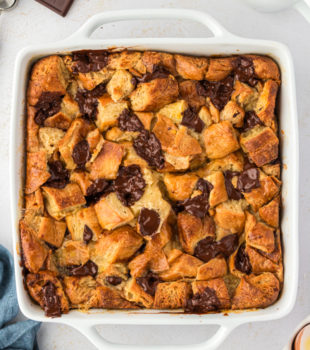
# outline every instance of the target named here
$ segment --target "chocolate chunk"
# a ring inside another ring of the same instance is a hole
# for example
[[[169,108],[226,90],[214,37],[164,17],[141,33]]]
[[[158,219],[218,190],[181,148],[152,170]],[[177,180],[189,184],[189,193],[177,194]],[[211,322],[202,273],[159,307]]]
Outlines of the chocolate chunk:
[[[228,170],[223,173],[224,174],[226,191],[229,199],[238,200],[242,199],[243,198],[243,194],[236,188],[233,185],[231,181],[234,176],[239,176],[240,173],[231,171]]]
[[[75,63],[72,68],[73,73],[82,73],[95,72],[99,71],[105,67],[108,63],[108,59],[109,55],[107,50],[94,50],[90,51],[82,50],[80,51],[76,51],[72,53],[72,61]]]
[[[39,3],[53,11],[58,14],[64,17],[66,15],[70,8],[73,2],[73,0],[35,0]]]
[[[156,290],[157,286],[160,281],[158,275],[154,274],[155,273],[149,271],[146,276],[142,277],[137,277],[136,280],[137,284],[140,285],[145,292],[153,296],[155,295]]]
[[[98,271],[98,267],[93,261],[89,260],[88,262],[83,265],[76,266],[76,265],[69,266],[67,267],[68,273],[69,275],[74,276],[87,276],[89,275],[95,277]]]
[[[105,278],[106,282],[114,286],[119,285],[121,282],[122,284],[123,279],[121,277],[117,276],[106,276]]]
[[[69,172],[61,161],[50,161],[48,162],[49,170],[51,176],[44,185],[48,187],[51,187],[59,189],[63,189],[69,182]]]
[[[196,88],[197,92],[202,96],[210,98],[213,104],[218,110],[222,110],[229,100],[233,90],[234,84],[234,78],[231,76],[229,76],[224,79],[220,81],[214,81],[203,80],[198,84],[196,84]]]
[[[245,132],[253,128],[254,126],[259,125],[264,125],[262,121],[259,118],[254,111],[250,111],[245,113],[244,122],[243,126],[240,130],[241,132]]]
[[[143,236],[147,235],[151,235],[157,232],[160,222],[160,217],[158,213],[154,210],[143,208],[141,209],[138,219],[139,229],[140,227],[140,232]]]
[[[91,240],[93,236],[93,231],[88,227],[90,226],[84,225],[83,238],[84,242],[87,243]]]
[[[256,167],[255,163],[249,158],[250,157],[244,156],[244,159],[243,170],[247,170],[252,168],[256,168]]]
[[[133,146],[137,154],[142,158],[147,161],[150,166],[155,167],[159,169],[163,168],[165,162],[160,142],[156,137],[154,133],[151,133],[147,130],[143,130],[139,135],[133,142]]]
[[[253,60],[251,58],[242,56],[238,56],[232,63],[234,70],[235,75],[235,79],[248,84],[253,87],[257,84],[258,80],[255,75],[255,69],[253,64]]]
[[[107,84],[103,83],[98,85],[92,90],[91,91],[87,90],[78,89],[75,99],[77,102],[79,106],[80,112],[82,113],[83,117],[92,120],[96,120],[98,111],[97,109],[98,103],[98,98],[102,96],[105,93],[106,89],[106,85]]]
[[[205,125],[205,124],[199,117],[197,113],[190,107],[184,111],[183,116],[181,123],[183,125],[190,128],[199,133],[201,133]]]
[[[250,168],[246,170],[245,170],[240,174],[238,178],[237,185],[238,190],[246,193],[250,192],[254,189],[260,187],[260,180],[259,182],[260,173],[258,169],[256,168]]]
[[[208,213],[209,207],[209,194],[213,187],[213,185],[207,181],[203,179],[199,179],[196,185],[196,189],[202,192],[202,194],[196,196],[191,198],[189,198],[184,201],[177,203],[177,205],[180,209],[180,211],[185,210],[191,214],[197,217],[201,218],[205,217]]]
[[[134,164],[127,167],[121,166],[119,169],[117,177],[114,183],[114,188],[118,198],[126,206],[130,206],[132,205],[141,198],[144,192],[145,185],[146,185],[139,166]]]
[[[57,291],[56,287],[52,282],[48,281],[42,288],[43,301],[44,307],[45,315],[49,317],[60,317],[61,315],[61,305],[59,296],[57,295]]]
[[[88,206],[97,202],[100,200],[101,196],[106,195],[114,191],[114,183],[110,181],[108,181],[102,178],[98,178],[87,188],[86,192],[86,196],[85,198]]]
[[[238,270],[248,275],[251,274],[252,270],[252,268],[249,257],[245,250],[245,243],[243,243],[239,248],[237,253],[235,257],[235,265]]]
[[[83,140],[79,142],[74,146],[72,154],[72,157],[75,163],[77,164],[78,168],[84,168],[86,163],[90,158],[91,156],[89,144],[87,140]]]
[[[160,65],[156,64],[153,66],[152,73],[148,72],[141,77],[136,76],[135,78],[138,82],[143,83],[145,83],[155,79],[163,78],[167,78],[170,74],[170,72],[164,67]]]
[[[130,131],[134,132],[137,131],[141,131],[144,129],[143,125],[140,120],[133,112],[128,110],[129,109],[124,109],[118,118],[118,124],[119,128],[123,131]]]
[[[226,258],[230,256],[237,248],[239,239],[237,234],[232,234],[226,236],[219,241],[215,241],[214,238],[209,236],[199,241],[196,246],[194,251],[194,255],[205,262],[207,262],[220,254]]]
[[[61,108],[61,103],[64,96],[61,93],[57,92],[43,92],[35,106],[36,111],[34,119],[37,125],[42,126],[44,126],[44,123],[47,118],[59,112]]]
[[[212,311],[215,311],[219,309],[221,305],[219,300],[216,294],[215,290],[208,287],[206,287],[204,291],[201,293],[196,293],[192,298],[188,299],[186,304],[185,311],[187,313],[204,313]]]

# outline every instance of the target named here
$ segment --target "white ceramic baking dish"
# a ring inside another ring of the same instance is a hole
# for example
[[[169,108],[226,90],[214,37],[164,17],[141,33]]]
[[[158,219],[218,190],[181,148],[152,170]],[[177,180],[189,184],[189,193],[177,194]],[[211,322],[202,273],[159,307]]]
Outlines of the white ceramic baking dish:
[[[216,349],[234,328],[242,324],[257,321],[275,320],[285,316],[292,310],[295,302],[298,278],[298,136],[294,73],[292,60],[289,50],[283,44],[276,42],[241,38],[230,33],[208,14],[187,9],[147,9],[143,10],[128,10],[100,13],[89,19],[74,35],[60,42],[29,47],[22,50],[16,58],[13,94],[10,154],[11,186],[11,207],[17,292],[20,308],[24,315],[32,319],[45,322],[61,323],[74,327],[84,334],[94,345],[101,349],[135,349],[139,347],[113,344],[105,340],[97,333],[95,326],[102,324],[163,325],[220,325],[219,329],[212,338],[200,344],[177,346],[142,346],[142,348],[163,349]],[[34,61],[43,56],[83,49],[103,49],[117,46],[122,47],[168,51],[196,55],[226,55],[252,53],[269,55],[275,59],[280,66],[282,77],[282,84],[279,101],[280,105],[279,115],[280,121],[281,150],[283,163],[283,191],[283,207],[281,224],[283,235],[285,277],[283,290],[279,299],[275,304],[265,309],[232,313],[227,316],[220,314],[196,315],[171,312],[162,313],[153,310],[131,311],[116,311],[92,310],[87,314],[76,311],[71,311],[60,318],[47,318],[39,306],[35,305],[24,288],[20,264],[18,222],[21,215],[21,198],[23,186],[24,148],[25,93],[29,70]],[[137,19],[177,19],[197,21],[209,28],[214,35],[209,38],[141,38],[96,40],[89,37],[102,24],[113,22]]]

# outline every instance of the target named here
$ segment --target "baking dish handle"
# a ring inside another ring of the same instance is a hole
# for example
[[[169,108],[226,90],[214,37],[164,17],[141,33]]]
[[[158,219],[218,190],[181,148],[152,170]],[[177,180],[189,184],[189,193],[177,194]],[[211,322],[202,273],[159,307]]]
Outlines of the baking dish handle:
[[[95,327],[96,325],[77,324],[77,325],[70,323],[70,325],[77,329],[80,332],[99,350],[214,350],[218,348],[224,341],[232,331],[235,328],[240,324],[228,325],[221,325],[214,335],[210,338],[200,343],[196,344],[192,344],[162,345],[133,345],[119,344],[113,343],[103,338],[98,332]]]
[[[154,19],[164,19],[189,20],[198,22],[207,27],[212,32],[215,37],[232,37],[233,35],[226,30],[223,26],[207,13],[199,11],[187,9],[178,9],[170,8],[168,9],[137,9],[103,12],[93,16],[84,23],[77,32],[76,32],[67,39],[71,42],[72,39],[88,39],[97,28],[104,24],[120,21]]]

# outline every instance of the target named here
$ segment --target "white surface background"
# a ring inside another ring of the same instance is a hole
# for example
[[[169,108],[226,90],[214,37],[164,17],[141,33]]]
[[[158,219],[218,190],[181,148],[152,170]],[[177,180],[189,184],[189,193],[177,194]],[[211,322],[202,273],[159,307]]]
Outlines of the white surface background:
[[[298,298],[293,312],[285,318],[277,321],[243,325],[236,329],[219,349],[281,349],[287,342],[297,324],[310,313],[310,266],[309,262],[310,232],[309,219],[310,215],[309,160],[308,151],[310,144],[310,125],[309,121],[310,99],[310,26],[299,13],[289,10],[274,14],[262,14],[256,12],[237,0],[151,0],[76,0],[66,18],[60,17],[32,0],[20,0],[18,5],[13,11],[0,15],[0,84],[1,88],[0,119],[0,214],[1,227],[0,243],[12,250],[9,205],[8,145],[11,102],[11,85],[15,55],[23,47],[31,44],[56,41],[68,36],[80,27],[83,22],[91,16],[102,11],[131,8],[174,7],[182,7],[203,10],[210,13],[231,32],[242,36],[280,41],[288,45],[293,55],[296,72],[300,136],[300,230],[300,269]],[[190,343],[202,341],[212,334],[217,327],[197,326],[116,326],[100,326],[100,331],[107,339],[122,343],[141,344]],[[208,36],[208,31],[198,24],[178,21],[174,22],[146,21],[138,22],[105,25],[94,34],[99,37],[174,36],[183,37]],[[81,334],[67,326],[52,324],[43,324],[38,334],[38,340],[41,350],[60,349],[93,350],[94,348]]]

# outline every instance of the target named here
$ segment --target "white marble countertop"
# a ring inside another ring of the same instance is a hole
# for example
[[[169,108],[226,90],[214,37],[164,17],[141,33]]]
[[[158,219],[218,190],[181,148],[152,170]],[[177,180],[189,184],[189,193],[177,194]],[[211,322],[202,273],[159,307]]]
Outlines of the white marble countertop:
[[[300,240],[300,266],[299,287],[297,301],[293,312],[284,319],[271,322],[251,323],[238,327],[219,349],[281,349],[287,342],[297,324],[310,313],[310,226],[308,220],[310,216],[309,155],[307,150],[310,145],[310,71],[309,67],[310,51],[310,24],[306,22],[302,16],[293,10],[289,10],[274,14],[265,14],[257,13],[237,0],[130,0],[76,0],[66,18],[60,17],[32,0],[22,0],[14,10],[0,16],[0,74],[1,78],[0,131],[0,212],[1,228],[0,243],[12,250],[9,206],[8,145],[11,103],[11,85],[15,55],[23,47],[31,44],[56,41],[68,36],[79,28],[82,23],[91,16],[102,11],[130,8],[181,7],[203,10],[211,14],[230,31],[242,36],[280,41],[288,45],[293,55],[296,71],[300,137],[300,226],[299,230]],[[217,327],[195,326],[115,326],[100,326],[100,331],[110,340],[122,343],[141,344],[190,343],[202,341],[212,334]],[[98,37],[173,36],[184,37],[204,36],[209,35],[203,27],[195,23],[167,22],[144,22],[137,22],[106,25],[95,33]],[[42,324],[38,337],[40,348],[45,350],[60,349],[90,350],[95,349],[81,334],[69,327],[56,324]]]

